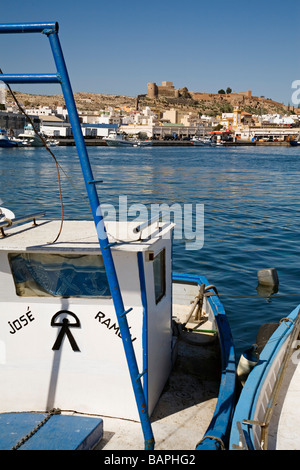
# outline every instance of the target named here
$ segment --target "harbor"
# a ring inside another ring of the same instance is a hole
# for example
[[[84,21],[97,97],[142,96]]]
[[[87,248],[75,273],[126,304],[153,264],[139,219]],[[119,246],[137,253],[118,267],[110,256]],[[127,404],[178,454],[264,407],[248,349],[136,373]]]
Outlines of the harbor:
[[[250,137],[250,122],[237,105],[231,113],[223,113],[217,126],[205,128],[172,123],[165,114],[151,136],[131,123],[84,123],[77,110],[58,34],[58,23],[0,24],[0,34],[46,34],[57,70],[52,74],[2,74],[2,79],[25,118],[24,132],[3,128],[1,132],[0,282],[3,313],[1,321],[0,364],[1,374],[0,449],[13,450],[180,451],[266,449],[269,423],[281,384],[285,393],[289,386],[282,380],[278,357],[284,366],[291,362],[299,334],[298,232],[299,126],[297,113],[279,119],[293,119],[293,124],[253,127],[259,131]],[[16,99],[10,83],[58,83],[66,101],[67,120],[47,127],[43,119],[28,114]],[[156,100],[160,91],[180,95],[171,82],[163,82],[162,87],[147,87]],[[286,423],[282,428],[276,420],[272,438],[283,434],[283,446],[287,446]],[[151,120],[154,115],[149,107],[142,114]],[[249,371],[240,369],[249,357]],[[291,394],[295,394],[295,385],[292,379]],[[139,132],[125,132],[130,126]],[[251,91],[241,94],[251,99]],[[283,410],[291,414],[289,403]]]
[[[295,280],[297,276],[297,233],[299,221],[296,210],[299,172],[298,168],[299,150],[291,147],[227,147],[225,160],[223,147],[208,148],[162,147],[116,149],[102,146],[89,148],[90,157],[97,176],[102,178],[101,188],[103,199],[117,207],[120,195],[127,194],[129,207],[139,203],[141,194],[147,194],[147,205],[158,203],[168,205],[170,201],[188,203],[192,200],[204,203],[205,215],[205,233],[203,249],[194,251],[182,250],[182,239],[174,239],[173,266],[178,271],[187,271],[187,265],[191,265],[193,274],[204,270],[218,287],[219,296],[226,310],[232,331],[237,358],[256,341],[257,332],[262,323],[278,322],[299,303],[299,285]],[[1,160],[5,169],[1,173],[2,198],[14,212],[23,213],[45,211],[48,219],[60,218],[59,200],[55,170],[49,160],[48,154],[43,148],[28,148],[22,150],[0,149]],[[82,218],[90,218],[89,210],[81,193],[82,187],[79,165],[75,164],[76,151],[74,147],[59,147],[55,147],[55,153],[69,178],[63,178],[62,189],[65,218],[72,221],[79,212]],[[268,266],[276,266],[279,279],[278,292],[258,289],[257,271]],[[27,183],[25,198],[21,182],[25,176]],[[110,188],[117,185],[118,191],[112,194]],[[18,170],[21,164],[23,168],[22,178]],[[191,188],[191,178],[195,182]],[[157,200],[157,190],[161,194]]]
[[[114,133],[124,136],[124,140],[150,141],[155,146],[189,146],[196,145],[198,140],[209,139],[215,144],[242,146],[251,145],[288,145],[297,139],[300,132],[300,114],[298,108],[283,105],[261,97],[253,96],[251,91],[227,94],[224,99],[221,94],[198,93],[176,90],[172,82],[163,82],[161,86],[147,83],[147,94],[134,97],[125,97],[105,96],[80,92],[75,97],[76,103],[80,108],[79,115],[81,130],[87,146],[104,146]],[[11,139],[24,139],[28,133],[28,124],[29,118],[36,132],[42,134],[46,139],[58,141],[59,145],[74,145],[74,138],[67,110],[49,97],[41,95],[16,94],[19,106],[15,104],[6,92],[0,88],[0,102],[2,99],[2,110],[0,110],[0,129],[5,130]],[[207,114],[201,112],[203,100],[211,108]],[[26,114],[20,113],[20,105]],[[157,94],[153,93],[152,86],[157,90]],[[103,107],[104,102],[108,103]]]
[[[103,179],[101,186],[104,200],[117,207],[120,195],[128,194],[128,205],[140,202],[140,194],[147,194],[147,204],[168,204],[170,200],[189,204],[192,199],[205,204],[205,236],[203,248],[195,253],[185,250],[183,258],[180,253],[181,240],[174,240],[174,266],[176,270],[185,269],[186,259],[193,264],[193,273],[204,266],[209,278],[214,279],[219,288],[220,297],[229,315],[238,356],[245,349],[255,341],[257,329],[261,322],[279,320],[283,311],[290,310],[298,299],[299,285],[294,280],[297,275],[297,262],[299,257],[296,243],[299,220],[297,208],[299,148],[275,146],[228,147],[224,159],[224,148],[155,147],[123,149],[89,146],[89,154],[97,175]],[[27,148],[22,150],[1,149],[2,172],[1,177],[2,199],[14,211],[26,212],[45,211],[50,219],[60,217],[60,206],[54,169],[50,166],[47,152],[40,148]],[[65,217],[73,219],[78,211],[84,217],[91,217],[81,192],[75,191],[68,178],[62,181],[65,212]],[[275,266],[279,277],[279,295],[261,296],[257,290],[257,270],[268,266]],[[57,146],[54,151],[75,186],[81,190],[80,169],[74,162],[76,151],[74,147]],[[22,163],[24,170],[24,176],[28,182],[25,199],[18,170]],[[113,184],[119,188],[113,195],[110,190]],[[41,176],[41,182],[37,180],[36,174]],[[137,187],[136,195],[133,190],[133,185]],[[161,194],[157,200],[157,190]],[[40,201],[37,207],[36,200]]]
[[[269,141],[248,142],[244,141],[244,142],[237,141],[235,142],[224,142],[222,146],[227,147],[261,146],[277,146],[290,147],[290,142],[286,141],[268,142]],[[152,147],[194,147],[193,142],[189,140],[152,140]],[[102,139],[85,138],[85,143],[87,147],[91,147],[96,146],[96,147],[101,146],[107,147],[107,143]],[[56,138],[57,146],[75,146],[75,141],[71,138]]]
[[[1,450],[90,450],[107,441],[115,448],[123,450],[133,449],[150,450],[179,449],[218,450],[228,447],[231,418],[235,402],[235,352],[229,323],[216,289],[203,275],[175,272],[173,268],[173,238],[176,234],[175,223],[166,222],[161,214],[137,222],[126,220],[105,220],[106,209],[101,206],[96,186],[103,181],[94,178],[91,160],[87,151],[58,34],[59,26],[53,23],[0,24],[0,34],[46,33],[57,69],[57,74],[48,75],[30,74],[29,83],[59,83],[65,98],[81,172],[80,179],[86,189],[86,200],[92,219],[65,220],[60,173],[62,166],[49,148],[44,136],[36,130],[33,122],[23,110],[10,87],[10,83],[27,81],[22,74],[1,76],[19,107],[30,122],[21,142],[22,148],[35,151],[41,146],[52,157],[59,184],[61,219],[40,221],[46,214],[42,211],[15,215],[12,210],[2,206],[0,210],[1,243],[0,248],[1,301],[6,314],[1,319],[1,381],[0,446]],[[107,143],[131,149],[133,145],[116,132],[106,138]],[[196,407],[192,414],[197,417],[197,424],[190,420],[187,431],[185,412],[193,403]],[[109,424],[108,416],[127,426],[117,433]],[[204,364],[192,373],[188,370],[190,360]],[[141,440],[129,429],[133,420],[138,427]],[[44,242],[53,231],[58,232],[52,242]],[[174,382],[174,390],[169,397],[167,383]],[[191,382],[195,375],[202,381],[202,387]],[[190,403],[178,401],[179,396],[191,397]],[[107,329],[99,328],[104,316]],[[197,233],[196,242],[201,244],[201,231]],[[77,328],[76,340],[70,331]],[[66,339],[70,342],[71,349],[66,349]],[[156,437],[152,434],[155,421]],[[147,148],[139,141],[134,144]],[[26,146],[28,136],[31,145]],[[18,333],[26,328],[24,335]],[[111,438],[116,433],[116,442]]]

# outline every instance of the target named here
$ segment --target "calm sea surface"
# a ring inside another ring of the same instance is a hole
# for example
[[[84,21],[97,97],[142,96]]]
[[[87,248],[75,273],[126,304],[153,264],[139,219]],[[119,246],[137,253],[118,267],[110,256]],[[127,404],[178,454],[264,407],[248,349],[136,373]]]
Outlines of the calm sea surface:
[[[119,196],[127,195],[128,207],[134,203],[142,203],[148,205],[165,203],[170,206],[174,203],[184,204],[203,204],[205,213],[204,247],[200,250],[185,250],[185,240],[174,240],[174,271],[204,274],[212,284],[216,285],[230,322],[238,355],[255,341],[258,327],[263,323],[278,321],[289,314],[300,302],[300,147],[186,148],[176,148],[166,147],[115,149],[104,147],[89,147],[88,151],[91,161],[95,178],[104,180],[99,187],[99,201],[119,205]],[[45,209],[49,218],[61,217],[55,165],[51,157],[45,149],[36,148],[0,149],[0,197],[4,206],[14,211],[16,216]],[[62,173],[62,188],[65,218],[91,218],[75,147],[58,147],[53,150],[67,177]],[[278,292],[270,296],[260,296],[257,287],[257,270],[271,267],[276,267],[280,282]]]

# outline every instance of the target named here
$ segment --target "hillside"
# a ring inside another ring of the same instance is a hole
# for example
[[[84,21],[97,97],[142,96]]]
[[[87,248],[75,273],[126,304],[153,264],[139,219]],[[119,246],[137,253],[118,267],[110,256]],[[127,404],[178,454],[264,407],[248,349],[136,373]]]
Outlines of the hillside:
[[[173,98],[161,97],[152,101],[146,96],[142,98],[141,102],[144,104],[152,107],[168,109],[172,107],[177,108],[184,111],[215,116],[224,113],[228,113],[232,112],[234,107],[238,106],[243,111],[252,114],[285,114],[294,109],[289,110],[289,107],[267,98],[252,96],[249,97],[239,93],[223,94],[193,93],[183,89],[182,95],[178,98]]]
[[[232,112],[234,106],[239,106],[241,110],[253,114],[270,114],[275,113],[284,114],[288,112],[289,108],[282,104],[266,98],[252,96],[248,97],[237,93],[223,94],[194,93],[185,91],[179,98],[172,98],[162,97],[150,100],[145,94],[138,97],[132,97],[116,95],[108,95],[82,92],[74,94],[77,107],[79,111],[88,111],[93,112],[110,107],[117,108],[122,108],[127,107],[136,109],[137,101],[140,107],[148,106],[162,112],[171,108],[175,108],[181,111],[212,115],[220,114],[223,112]],[[17,98],[26,108],[44,106],[55,107],[59,105],[64,105],[64,100],[62,95],[38,95],[15,92]],[[7,105],[13,104],[13,100],[9,93],[7,93]]]
[[[125,106],[134,107],[136,106],[136,98],[116,95],[106,95],[90,93],[74,93],[76,105],[79,111],[98,111],[107,107],[121,107]],[[61,105],[65,105],[64,99],[62,94],[52,95],[40,95],[23,93],[14,91],[17,98],[20,103],[27,108],[43,106],[55,107]],[[6,98],[7,105],[13,104],[13,100],[8,91]]]

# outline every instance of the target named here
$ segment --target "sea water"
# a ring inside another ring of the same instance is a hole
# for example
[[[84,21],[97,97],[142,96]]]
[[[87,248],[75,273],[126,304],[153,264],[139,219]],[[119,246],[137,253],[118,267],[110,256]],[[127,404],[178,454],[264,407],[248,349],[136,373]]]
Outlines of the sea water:
[[[128,206],[139,203],[148,207],[152,204],[179,204],[182,208],[185,204],[204,205],[204,244],[201,249],[190,250],[183,239],[174,239],[173,264],[174,271],[205,275],[210,283],[216,286],[229,319],[238,356],[256,341],[256,333],[261,323],[278,322],[300,303],[300,212],[300,147],[255,147],[160,147],[128,148],[88,147],[94,178],[104,181],[97,186],[100,202],[118,206],[121,197],[126,197]],[[15,212],[16,217],[45,209],[47,218],[61,218],[61,209],[55,163],[50,154],[43,148],[0,149],[0,197],[4,206]],[[65,219],[80,219],[91,218],[77,154],[75,147],[54,147],[53,150],[61,168],[61,186]],[[276,293],[262,292],[258,287],[257,270],[271,268],[276,268],[279,279],[279,289]]]

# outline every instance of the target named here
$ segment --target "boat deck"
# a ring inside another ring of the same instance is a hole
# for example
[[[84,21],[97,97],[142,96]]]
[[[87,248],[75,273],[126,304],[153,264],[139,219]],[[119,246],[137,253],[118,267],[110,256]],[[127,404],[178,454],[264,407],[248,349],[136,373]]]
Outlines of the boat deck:
[[[300,450],[300,409],[297,405],[300,401],[300,364],[295,364],[290,358],[280,389],[274,408],[272,419],[270,423],[269,431],[268,450]]]
[[[194,450],[206,431],[214,412],[218,396],[220,377],[220,365],[215,342],[213,338],[206,335],[192,334],[183,332],[179,337],[177,358],[171,375],[165,387],[158,403],[151,417],[152,428],[155,441],[155,450]],[[103,437],[95,450],[144,450],[144,443],[140,423],[132,421],[103,417]]]
[[[96,228],[92,220],[65,220],[58,241],[53,242],[59,232],[61,223],[60,220],[38,220],[35,226],[32,221],[19,225],[4,228],[4,236],[0,236],[0,250],[11,251],[32,251],[59,252],[64,253],[71,252],[93,254],[99,254],[100,250]],[[137,226],[137,222],[131,222],[127,223],[123,222],[107,221],[106,228],[109,243],[113,244],[112,250],[137,251],[146,251],[154,244],[157,239],[162,237],[174,224],[161,224],[154,223],[137,234],[134,230]]]

